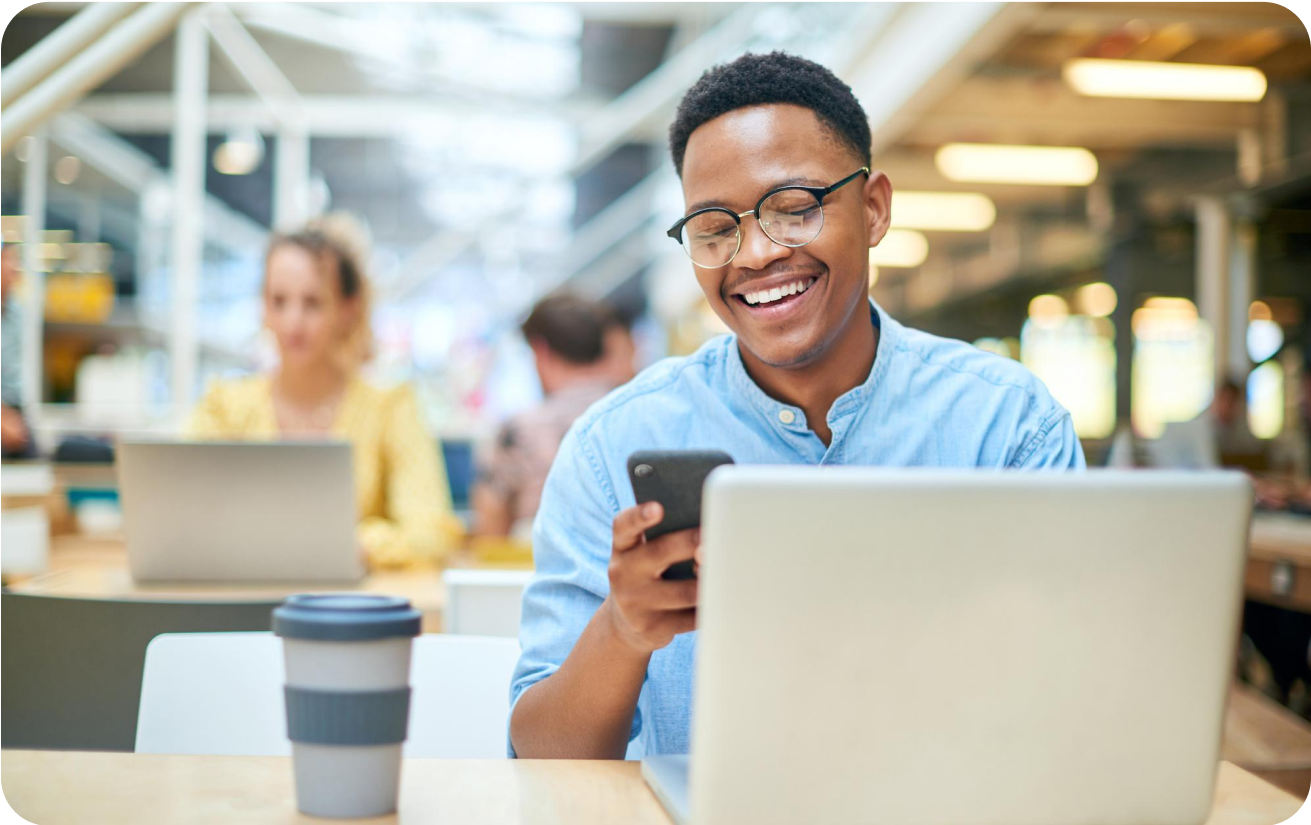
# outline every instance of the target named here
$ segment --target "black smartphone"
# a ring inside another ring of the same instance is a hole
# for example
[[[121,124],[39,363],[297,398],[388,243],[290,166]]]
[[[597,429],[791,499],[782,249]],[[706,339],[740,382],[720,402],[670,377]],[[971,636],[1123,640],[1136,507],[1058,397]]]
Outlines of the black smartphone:
[[[645,532],[648,540],[670,532],[699,527],[701,522],[702,489],[709,473],[718,466],[734,463],[732,457],[722,451],[683,450],[639,451],[632,454],[626,464],[637,504],[658,501],[665,510],[662,521]],[[684,580],[695,578],[693,560],[673,564],[662,575],[663,579]]]

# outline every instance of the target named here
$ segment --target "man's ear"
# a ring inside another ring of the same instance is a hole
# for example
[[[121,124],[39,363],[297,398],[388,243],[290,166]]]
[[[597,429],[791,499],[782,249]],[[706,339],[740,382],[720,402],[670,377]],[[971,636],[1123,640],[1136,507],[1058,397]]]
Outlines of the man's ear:
[[[885,236],[890,224],[891,212],[891,185],[886,175],[880,171],[875,170],[870,173],[863,190],[865,211],[869,233],[869,247],[877,246]]]

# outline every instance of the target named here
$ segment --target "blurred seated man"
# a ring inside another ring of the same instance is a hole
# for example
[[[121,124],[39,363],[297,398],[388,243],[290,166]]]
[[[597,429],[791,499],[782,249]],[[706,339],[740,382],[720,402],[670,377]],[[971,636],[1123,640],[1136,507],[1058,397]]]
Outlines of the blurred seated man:
[[[0,329],[2,336],[0,356],[2,379],[0,386],[1,405],[0,410],[0,448],[5,458],[25,458],[35,454],[34,444],[21,409],[22,391],[22,324],[12,293],[19,276],[19,246],[6,243],[0,250]]]
[[[535,358],[535,364],[545,398],[541,404],[511,418],[501,428],[472,495],[475,534],[504,536],[525,534],[537,510],[542,489],[560,444],[570,426],[589,406],[632,375],[633,352],[630,335],[614,313],[607,306],[567,294],[556,294],[538,302],[521,328]]]
[[[1258,457],[1262,452],[1262,445],[1251,433],[1247,425],[1243,385],[1233,378],[1227,378],[1216,388],[1211,406],[1189,421],[1169,423],[1161,435],[1149,448],[1153,466],[1176,469],[1217,469],[1235,457]]]
[[[604,337],[604,349],[609,371],[614,381],[615,386],[625,383],[636,376],[636,345],[629,322],[625,321],[619,314],[615,313],[612,321],[606,330]]]
[[[379,387],[363,379],[359,370],[371,355],[373,339],[369,321],[369,283],[365,269],[368,257],[362,232],[347,216],[327,216],[294,233],[274,235],[266,254],[263,293],[263,321],[275,338],[279,354],[278,366],[268,374],[215,382],[194,411],[186,431],[191,438],[217,440],[341,439],[352,443],[358,515],[357,542],[369,568],[393,568],[441,562],[459,537],[441,455],[423,419],[412,386]]]

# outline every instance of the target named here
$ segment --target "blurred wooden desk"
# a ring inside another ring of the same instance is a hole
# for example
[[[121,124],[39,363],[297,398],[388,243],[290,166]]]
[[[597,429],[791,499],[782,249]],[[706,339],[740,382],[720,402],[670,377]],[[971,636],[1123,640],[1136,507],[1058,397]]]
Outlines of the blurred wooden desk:
[[[95,822],[105,825],[169,823],[322,823],[296,813],[290,759],[286,757],[211,757],[9,750],[0,755],[0,779],[6,799],[19,815],[44,825]],[[399,815],[357,822],[458,823],[462,825],[667,825],[671,822],[642,780],[637,762],[534,760],[405,760]],[[1221,762],[1213,812],[1206,825],[1273,825],[1288,818],[1299,809],[1301,801],[1231,764]]]
[[[66,597],[130,599],[188,599],[261,600],[284,597],[293,593],[348,590],[406,597],[423,615],[424,632],[438,632],[441,628],[441,615],[445,597],[439,570],[429,568],[371,573],[355,586],[307,582],[239,584],[235,583],[174,584],[137,583],[131,578],[127,564],[126,551],[121,539],[60,536],[52,540],[49,572],[11,583],[8,587],[15,592]]]
[[[1231,689],[1224,727],[1222,758],[1293,794],[1305,797],[1311,787],[1311,725],[1291,711],[1247,685],[1238,684]]]
[[[1311,613],[1311,517],[1281,513],[1256,513],[1253,518],[1245,580],[1245,591],[1248,598],[1268,604]]]

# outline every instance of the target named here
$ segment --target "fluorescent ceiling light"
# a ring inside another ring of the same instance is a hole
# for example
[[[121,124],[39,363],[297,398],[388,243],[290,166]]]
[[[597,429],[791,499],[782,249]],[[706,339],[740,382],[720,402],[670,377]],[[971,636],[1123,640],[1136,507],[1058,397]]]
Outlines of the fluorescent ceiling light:
[[[951,143],[941,147],[936,154],[936,166],[943,175],[952,181],[1050,185],[1088,185],[1097,178],[1098,166],[1095,156],[1086,149],[1078,147],[1062,147],[986,144]]]
[[[992,200],[983,194],[971,193],[916,191],[894,191],[892,195],[891,214],[891,226],[910,229],[952,231],[982,231],[990,227],[996,219],[996,209]]]
[[[907,229],[889,229],[880,244],[870,249],[869,260],[870,265],[876,267],[880,266],[909,268],[921,265],[928,255],[928,242],[924,235],[916,231]]]
[[[1248,102],[1261,100],[1266,93],[1267,83],[1265,75],[1257,69],[1249,67],[1090,58],[1078,58],[1065,62],[1062,73],[1065,81],[1078,92],[1087,96],[1123,98]]]

